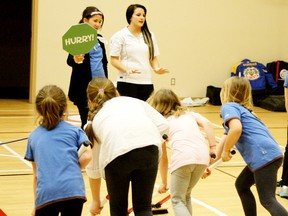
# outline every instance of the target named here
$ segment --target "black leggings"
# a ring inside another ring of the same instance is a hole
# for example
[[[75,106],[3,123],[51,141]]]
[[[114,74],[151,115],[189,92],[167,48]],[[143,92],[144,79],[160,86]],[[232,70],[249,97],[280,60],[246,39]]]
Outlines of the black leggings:
[[[105,167],[106,182],[109,196],[110,196],[110,216],[123,216],[127,215],[129,186],[131,180],[132,190],[132,196],[133,210],[136,216],[152,216],[152,211],[151,207],[152,197],[156,177],[158,168],[158,162],[159,154],[158,147],[154,145],[136,149],[116,158]]]
[[[84,202],[86,201],[82,199],[71,199],[73,200],[69,200],[52,203],[37,210],[36,211],[35,216],[58,216],[60,212],[61,214],[61,216],[81,216]]]
[[[281,184],[282,185],[288,186],[288,144],[287,144],[285,149],[284,158],[282,171]],[[287,131],[288,133],[288,130]],[[287,136],[288,138],[288,135]]]
[[[81,129],[82,127],[82,130],[87,122],[88,114],[89,108],[88,110],[88,105],[85,103],[81,104],[76,104],[76,105],[78,109],[81,121]]]
[[[244,211],[246,216],[256,216],[257,214],[255,197],[250,189],[256,183],[256,187],[260,201],[261,205],[273,216],[288,216],[288,212],[286,210],[277,200],[275,196],[276,185],[277,179],[277,172],[282,163],[282,158],[277,160],[253,173],[247,166],[245,167],[236,180],[235,185],[239,196],[241,200]]]

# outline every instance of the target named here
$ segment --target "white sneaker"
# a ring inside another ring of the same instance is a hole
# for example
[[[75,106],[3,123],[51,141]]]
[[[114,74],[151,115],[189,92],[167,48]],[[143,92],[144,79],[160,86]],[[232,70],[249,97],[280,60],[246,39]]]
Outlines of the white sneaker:
[[[282,185],[277,193],[277,195],[278,195],[283,198],[288,198],[288,186],[283,185],[283,187]]]

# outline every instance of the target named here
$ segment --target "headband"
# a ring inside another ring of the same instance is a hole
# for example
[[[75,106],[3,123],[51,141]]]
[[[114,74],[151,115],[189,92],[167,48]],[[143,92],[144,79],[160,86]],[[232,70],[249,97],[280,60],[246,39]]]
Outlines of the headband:
[[[90,14],[91,16],[98,15],[102,15],[104,14],[100,11],[95,11]]]

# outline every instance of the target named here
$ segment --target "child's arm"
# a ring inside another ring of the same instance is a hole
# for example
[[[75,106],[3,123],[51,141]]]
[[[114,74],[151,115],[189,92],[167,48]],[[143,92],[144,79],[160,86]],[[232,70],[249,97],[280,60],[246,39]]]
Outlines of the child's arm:
[[[101,182],[101,178],[93,179],[94,178],[89,178],[90,190],[91,190],[92,198],[92,202],[90,208],[90,213],[93,215],[100,214],[102,209],[103,209],[103,206],[101,206],[100,195]]]
[[[79,159],[80,168],[83,169],[86,167],[91,160],[92,158],[92,152],[91,147],[89,144],[88,146],[84,148],[83,152],[83,153],[80,154]],[[80,147],[80,149],[83,149],[83,148]]]
[[[212,123],[206,118],[204,116],[200,115],[199,116],[197,119],[197,124],[204,129],[209,144],[210,150],[210,156],[215,155],[216,155],[216,143],[214,131]]]
[[[166,141],[164,141],[162,145],[162,156],[160,160],[159,166],[159,170],[162,181],[162,183],[158,190],[159,193],[163,193],[167,192],[168,188],[167,185],[168,185],[167,181],[168,165],[168,159],[166,145]]]
[[[223,162],[228,161],[232,158],[231,153],[231,149],[236,143],[240,137],[242,132],[242,125],[240,120],[238,119],[232,119],[226,124],[228,124],[229,130],[228,134],[227,134],[223,148],[222,155],[221,155]]]
[[[36,199],[36,195],[37,181],[37,171],[35,162],[32,162],[33,174],[33,188],[34,200]],[[35,206],[31,214],[33,216],[35,216],[36,210]]]
[[[285,103],[285,107],[287,112],[288,112],[288,88],[284,87]]]

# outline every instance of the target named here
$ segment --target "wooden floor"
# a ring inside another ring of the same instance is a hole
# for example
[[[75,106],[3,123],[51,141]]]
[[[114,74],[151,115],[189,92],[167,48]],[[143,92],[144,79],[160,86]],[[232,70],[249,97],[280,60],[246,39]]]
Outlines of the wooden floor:
[[[10,216],[25,216],[30,215],[33,207],[32,176],[31,164],[23,159],[27,143],[26,139],[31,132],[36,126],[34,106],[25,100],[11,100],[1,99],[0,102],[0,209]],[[244,215],[241,204],[234,187],[234,183],[237,176],[244,167],[244,163],[239,154],[236,154],[230,162],[223,163],[212,171],[212,175],[206,179],[201,179],[192,192],[193,204],[193,215],[200,215],[207,216],[222,215],[237,216]],[[287,114],[283,112],[272,112],[256,107],[254,110],[258,116],[268,127],[283,150],[286,143],[286,134]],[[193,110],[200,113],[212,121],[215,126],[215,132],[218,138],[220,137],[223,132],[219,115],[220,107],[216,106],[207,105],[202,107],[194,107]],[[84,205],[83,216],[88,215],[91,198],[87,175],[83,172],[86,185],[86,189],[88,201]],[[69,122],[79,125],[77,109],[71,104],[69,104]],[[258,215],[264,216],[269,215],[264,208],[260,205],[257,194],[254,187],[253,189],[256,196],[258,207]],[[167,208],[169,213],[164,215],[174,215],[171,206],[170,199],[161,206]],[[153,196],[153,204],[159,201],[169,194]],[[106,204],[101,215],[109,216],[109,204]],[[280,202],[288,208],[288,200],[283,198],[277,197]],[[104,180],[102,186],[103,197],[107,194]],[[162,182],[158,176],[155,187]],[[282,172],[282,166],[278,174],[279,180]],[[14,141],[3,145],[1,143]],[[253,127],[250,132],[253,133]]]

